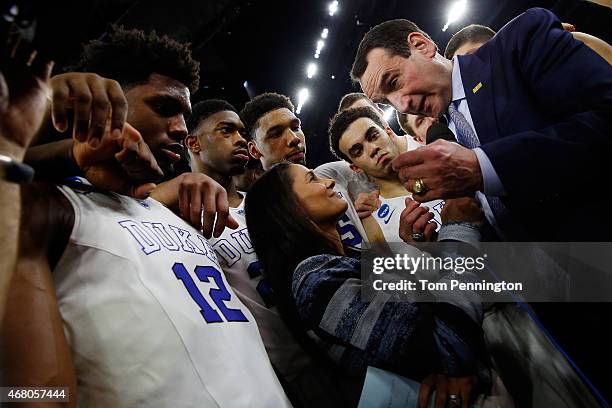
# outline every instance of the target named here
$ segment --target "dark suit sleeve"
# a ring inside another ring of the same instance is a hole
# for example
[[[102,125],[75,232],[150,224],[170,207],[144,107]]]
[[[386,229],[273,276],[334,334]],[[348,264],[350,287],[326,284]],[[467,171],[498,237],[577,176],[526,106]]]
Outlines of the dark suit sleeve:
[[[548,124],[543,127],[509,135],[482,145],[483,149],[493,164],[510,198],[521,197],[522,200],[551,198],[561,193],[575,192],[581,189],[600,186],[609,172],[605,162],[610,160],[612,116],[612,68],[602,58],[563,29],[557,17],[548,10],[535,8],[529,10],[507,25],[499,34],[502,38],[497,39],[504,47],[496,58],[503,58],[503,64],[511,64],[521,87],[525,87]]]

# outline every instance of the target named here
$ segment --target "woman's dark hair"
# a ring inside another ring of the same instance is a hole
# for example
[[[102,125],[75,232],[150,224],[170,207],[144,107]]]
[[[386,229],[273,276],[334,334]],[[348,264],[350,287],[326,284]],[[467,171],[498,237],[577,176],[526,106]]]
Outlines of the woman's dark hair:
[[[265,173],[254,183],[246,196],[245,205],[245,214],[247,222],[247,228],[265,277],[273,292],[275,300],[282,318],[298,339],[303,338],[304,333],[292,294],[292,282],[293,272],[298,264],[309,257],[322,254],[338,254],[336,247],[332,241],[326,237],[313,221],[309,218],[300,205],[292,189],[293,181],[289,173],[291,163],[279,163]]]

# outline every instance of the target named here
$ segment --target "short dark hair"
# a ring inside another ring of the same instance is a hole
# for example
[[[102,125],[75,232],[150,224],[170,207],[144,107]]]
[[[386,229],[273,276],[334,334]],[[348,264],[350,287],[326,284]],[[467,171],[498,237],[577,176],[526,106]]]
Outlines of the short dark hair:
[[[92,72],[117,81],[123,86],[129,86],[146,82],[153,73],[167,76],[180,82],[189,88],[192,92],[196,91],[199,85],[199,62],[192,58],[188,43],[180,43],[164,35],[160,37],[155,31],[147,33],[137,29],[127,29],[122,26],[112,26],[111,32],[102,40],[94,40],[86,44],[78,62],[70,69],[77,71]]]
[[[331,120],[328,132],[330,149],[333,154],[341,160],[344,160],[350,163],[352,162],[350,158],[340,151],[339,145],[340,139],[348,127],[359,118],[368,118],[383,129],[385,129],[385,126],[382,122],[380,117],[375,110],[369,107],[359,107],[345,110],[336,114]]]
[[[396,19],[384,22],[374,27],[368,31],[360,42],[354,62],[351,69],[351,78],[356,82],[364,73],[368,64],[366,57],[370,51],[376,48],[383,48],[389,51],[392,56],[398,55],[407,58],[411,55],[410,49],[407,43],[407,38],[410,33],[415,32],[419,32],[431,40],[430,36],[419,28],[416,24],[408,20],[402,19]]]
[[[447,59],[451,59],[457,50],[459,48],[466,43],[470,42],[483,43],[488,41],[496,34],[495,31],[488,27],[476,24],[471,24],[461,29],[452,36],[448,42],[444,54]]]
[[[401,129],[405,132],[410,135],[414,135],[415,134],[414,130],[410,124],[408,120],[408,115],[410,114],[404,113],[400,113],[400,112],[396,110],[396,115],[397,121]]]
[[[245,104],[244,108],[240,111],[239,115],[245,127],[245,131],[247,140],[253,139],[258,125],[258,120],[267,113],[277,109],[286,108],[295,113],[295,108],[288,96],[270,92],[258,95]]]
[[[360,100],[364,99],[371,103],[370,99],[363,93],[355,92],[344,95],[340,101],[339,106],[337,112],[341,112],[347,109],[351,106],[356,102]]]
[[[233,105],[224,100],[216,99],[211,99],[209,100],[205,100],[198,103],[192,107],[192,113],[187,118],[186,123],[189,133],[194,132],[200,124],[210,116],[221,111],[230,111],[237,112]]]

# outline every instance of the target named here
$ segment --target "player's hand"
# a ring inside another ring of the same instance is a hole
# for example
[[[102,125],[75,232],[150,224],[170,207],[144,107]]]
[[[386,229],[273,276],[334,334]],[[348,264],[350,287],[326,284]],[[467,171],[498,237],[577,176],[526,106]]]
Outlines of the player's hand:
[[[73,119],[73,137],[80,142],[87,142],[94,148],[99,145],[106,128],[106,123],[110,116],[112,130],[122,130],[126,121],[127,111],[127,102],[122,89],[117,81],[105,78],[93,73],[70,72],[51,77],[52,105],[51,115],[54,127],[62,133],[68,129],[69,119]]]
[[[123,131],[115,130],[111,132],[109,123],[97,149],[93,147],[88,143],[74,139],[72,153],[75,161],[86,177],[92,184],[100,188],[139,198],[145,198],[155,186],[155,182],[163,178],[163,173],[149,148],[138,131],[128,124],[125,125]]]
[[[54,63],[41,57],[30,46],[27,42],[18,40],[15,44],[9,44],[9,50],[1,49],[0,64],[0,153],[4,154],[21,161],[25,155],[25,151],[38,131],[42,123],[48,101],[49,79]]]
[[[434,408],[468,408],[473,400],[476,381],[473,376],[461,377],[448,377],[444,375],[435,374],[429,376],[424,379],[419,390],[418,405],[419,408],[428,408],[431,395],[434,391],[436,392]],[[449,397],[454,395],[456,398]]]
[[[434,218],[434,214],[430,212],[428,207],[419,205],[420,203],[407,197],[405,200],[406,207],[400,215],[400,219],[399,234],[403,241],[412,244],[419,244],[413,240],[412,235],[414,233],[423,233],[427,242],[435,241],[437,238],[436,228],[437,224],[434,222],[429,222]]]
[[[576,31],[576,29],[574,25],[569,23],[562,23],[562,26],[564,30],[571,33]]]
[[[359,194],[355,202],[355,208],[360,219],[363,219],[368,217],[381,206],[381,201],[379,198],[380,193],[377,189],[369,193],[364,192]]]
[[[444,207],[441,213],[441,217],[443,224],[451,222],[466,222],[478,227],[482,226],[485,218],[484,213],[477,200],[469,197],[462,197],[464,198],[449,199],[445,201]]]
[[[226,226],[235,230],[239,224],[229,215],[229,205],[226,190],[210,177],[201,173],[184,173],[174,179],[161,184],[151,193],[151,197],[161,202],[174,211],[178,211],[180,216],[189,222],[207,238],[211,238],[211,233],[216,238],[220,236]]]
[[[483,180],[478,160],[474,151],[458,144],[443,140],[438,140],[428,145],[411,151],[401,153],[393,162],[393,168],[398,172],[398,176],[408,191],[412,192],[417,178],[421,179],[425,185],[426,191],[420,194],[413,194],[413,198],[421,203],[438,199],[454,198],[468,196],[483,188]]]

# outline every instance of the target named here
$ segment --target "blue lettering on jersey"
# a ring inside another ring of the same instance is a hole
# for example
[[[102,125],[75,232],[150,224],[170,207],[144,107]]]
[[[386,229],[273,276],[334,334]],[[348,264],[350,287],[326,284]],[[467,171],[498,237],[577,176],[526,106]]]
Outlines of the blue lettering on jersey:
[[[440,215],[445,203],[446,202],[442,201],[441,202],[434,206],[433,207],[434,210]]]
[[[231,301],[231,295],[224,283],[220,272],[215,268],[211,266],[197,266],[194,271],[199,280],[206,283],[210,282],[209,278],[212,278],[217,287],[209,289],[209,295],[227,322],[247,322],[248,320],[240,309],[236,309],[228,308],[225,302]],[[210,306],[198,288],[190,274],[182,263],[175,263],[172,268],[175,275],[184,285],[190,295],[200,308],[200,312],[207,323],[215,323],[224,322],[217,310]]]
[[[229,268],[232,266],[241,259],[242,256],[239,250],[226,239],[223,238],[218,240],[213,246],[213,247],[216,252],[217,256],[221,258]]]
[[[259,294],[263,300],[267,308],[275,307],[275,302],[273,292],[267,281],[262,277],[258,283],[256,289]],[[251,262],[247,268],[247,273],[251,279],[255,279],[262,276],[262,268],[259,260]]]
[[[118,222],[121,227],[128,231],[137,243],[144,254],[149,255],[163,249],[169,251],[179,251],[198,254],[206,256],[211,262],[218,263],[217,257],[213,249],[204,237],[198,234],[193,234],[189,231],[173,225],[156,222],[142,222],[131,220],[123,220]]]
[[[357,229],[352,223],[349,218],[345,212],[339,220],[336,227],[341,237],[343,243],[349,246],[357,246],[361,244],[363,240],[362,236]]]

